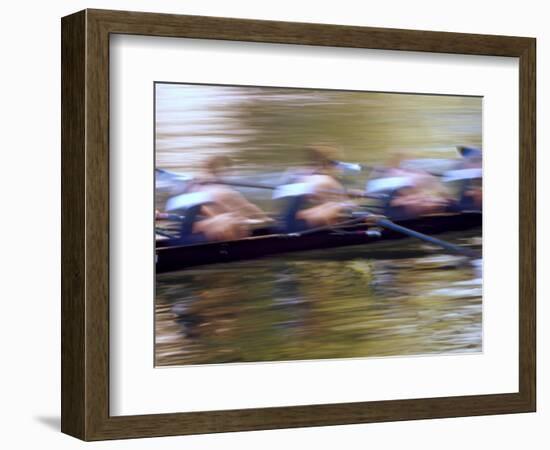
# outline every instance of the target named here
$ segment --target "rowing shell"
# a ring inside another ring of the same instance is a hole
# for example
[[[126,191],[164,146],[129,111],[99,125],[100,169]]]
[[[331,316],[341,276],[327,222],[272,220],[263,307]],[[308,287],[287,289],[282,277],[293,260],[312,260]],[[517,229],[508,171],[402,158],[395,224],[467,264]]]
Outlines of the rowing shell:
[[[361,223],[347,226],[313,232],[286,234],[271,234],[265,229],[256,230],[251,237],[233,241],[210,242],[187,245],[178,245],[172,240],[158,241],[156,251],[156,273],[174,271],[201,265],[247,260],[273,255],[309,250],[324,249],[354,245],[362,245],[405,238],[402,234],[389,230],[378,230]],[[434,234],[478,228],[482,226],[482,214],[478,212],[463,212],[459,213],[436,214],[419,218],[395,221],[395,223],[419,232],[427,234]]]

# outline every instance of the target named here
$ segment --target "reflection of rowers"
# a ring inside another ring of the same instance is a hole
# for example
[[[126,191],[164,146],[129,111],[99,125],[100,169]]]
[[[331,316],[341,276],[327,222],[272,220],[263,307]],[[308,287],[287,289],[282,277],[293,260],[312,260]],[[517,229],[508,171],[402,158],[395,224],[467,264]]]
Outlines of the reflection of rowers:
[[[269,221],[270,220],[263,211],[247,200],[238,192],[224,185],[216,183],[224,169],[229,166],[230,160],[223,156],[213,156],[206,161],[202,174],[188,183],[184,193],[169,200],[166,207],[167,211],[184,210],[184,217],[181,228],[181,240],[190,243],[205,240],[211,241],[218,240],[232,240],[247,237],[250,233],[250,225],[255,222]]]
[[[310,146],[306,149],[312,165],[311,169],[295,174],[292,178],[292,184],[283,185],[275,191],[274,198],[287,198],[287,203],[283,217],[284,227],[286,231],[294,232],[316,227],[338,223],[346,214],[350,207],[342,185],[336,180],[336,150],[332,147],[324,145]]]

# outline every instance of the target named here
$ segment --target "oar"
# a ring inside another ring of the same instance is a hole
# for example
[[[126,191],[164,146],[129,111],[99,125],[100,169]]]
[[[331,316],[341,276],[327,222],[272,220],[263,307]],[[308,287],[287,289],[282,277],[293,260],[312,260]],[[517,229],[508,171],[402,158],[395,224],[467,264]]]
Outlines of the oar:
[[[363,217],[372,219],[374,225],[377,225],[405,235],[414,238],[416,238],[434,245],[436,245],[450,252],[473,258],[478,258],[481,256],[476,252],[439,239],[402,226],[384,218],[379,218],[375,215],[368,213]],[[343,226],[355,222],[361,218],[357,217],[354,219],[337,224],[318,227],[291,234],[303,235],[312,233],[326,229],[331,229]]]
[[[257,183],[251,183],[218,179],[213,180],[194,180],[197,184],[219,184],[236,187],[270,190],[277,190],[280,186]],[[379,199],[378,196],[372,195],[356,190],[349,191],[327,190],[319,190],[318,192],[322,194],[327,194],[348,196],[358,198]],[[193,178],[186,175],[168,171],[161,169],[155,169],[159,177],[165,177],[173,181],[182,182],[194,181]],[[363,168],[372,168],[369,166],[365,166],[353,163],[335,162],[335,163],[352,167],[354,168],[350,170],[357,170],[356,167]]]
[[[440,247],[451,252],[474,258],[479,258],[480,254],[479,253],[433,237],[399,225],[385,218],[374,219],[375,224],[399,233],[401,233],[410,237],[416,238],[426,242]]]
[[[218,184],[236,187],[249,188],[263,189],[268,190],[278,190],[281,186],[261,184],[259,183],[249,183],[237,181],[232,181],[216,179],[217,180],[207,180],[197,182],[203,184]],[[348,191],[344,190],[329,190],[324,189],[316,191],[319,193],[324,194],[340,195],[358,198],[378,199],[379,198],[376,196],[374,196],[355,190]]]
[[[215,180],[207,180],[197,182],[203,184],[218,184],[236,187],[249,188],[261,189],[268,190],[274,190],[278,187],[273,185],[268,185],[257,183],[252,183],[240,182],[221,180],[217,179]]]
[[[183,217],[179,215],[167,213],[162,213],[160,212],[155,214],[155,219],[158,220],[176,221],[180,221]]]

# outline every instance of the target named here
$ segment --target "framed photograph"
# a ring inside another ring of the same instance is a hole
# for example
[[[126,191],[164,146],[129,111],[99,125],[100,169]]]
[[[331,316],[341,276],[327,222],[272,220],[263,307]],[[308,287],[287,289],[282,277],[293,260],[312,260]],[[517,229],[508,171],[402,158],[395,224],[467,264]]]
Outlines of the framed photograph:
[[[535,38],[530,38],[97,10],[87,10],[62,18],[62,431],[83,441],[527,412],[536,408],[535,271]]]

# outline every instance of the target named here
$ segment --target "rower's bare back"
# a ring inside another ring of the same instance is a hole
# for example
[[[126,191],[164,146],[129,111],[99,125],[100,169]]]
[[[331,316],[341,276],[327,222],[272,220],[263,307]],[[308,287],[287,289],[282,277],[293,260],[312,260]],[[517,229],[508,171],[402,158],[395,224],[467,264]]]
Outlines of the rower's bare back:
[[[298,212],[297,217],[306,222],[309,227],[317,227],[339,223],[345,215],[350,203],[346,202],[347,196],[341,194],[344,190],[342,185],[334,178],[328,175],[322,174],[314,174],[304,177],[300,181],[312,185],[314,194],[311,195],[311,199],[314,205]]]
[[[212,201],[202,206],[201,213],[204,218],[195,223],[193,227],[193,233],[202,233],[208,241],[234,240],[246,237],[251,234],[250,223],[251,219],[268,221],[269,219],[265,213],[255,205],[251,203],[247,200],[238,192],[221,185],[202,185],[201,191],[210,193]]]
[[[242,195],[238,192],[221,185],[204,185],[201,190],[211,193],[212,198],[212,202],[207,205],[203,206],[204,215],[211,217],[219,214],[228,213],[233,213],[241,216],[247,219],[268,219],[266,213],[249,201]]]

